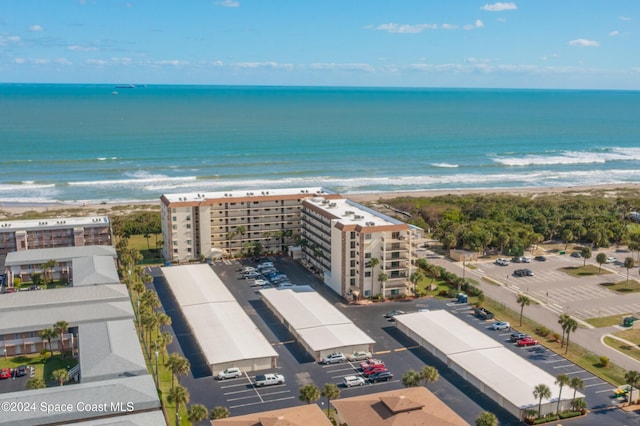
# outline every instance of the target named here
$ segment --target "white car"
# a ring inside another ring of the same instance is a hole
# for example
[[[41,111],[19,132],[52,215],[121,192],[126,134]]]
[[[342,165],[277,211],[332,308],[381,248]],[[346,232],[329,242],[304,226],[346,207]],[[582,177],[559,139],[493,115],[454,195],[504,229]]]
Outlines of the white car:
[[[496,330],[510,329],[510,323],[508,322],[497,321],[499,322],[495,322],[491,325],[491,329]]]
[[[285,379],[283,375],[275,373],[270,373],[268,374],[256,375],[254,385],[257,387],[268,386],[280,384],[285,384]]]
[[[529,257],[522,257],[521,259],[522,263],[531,263],[531,258]]]
[[[257,264],[257,269],[274,268],[274,264],[271,262],[264,262],[258,265]]]
[[[606,263],[609,264],[609,263],[613,263],[617,262],[618,259],[614,257],[607,257],[606,259]]]
[[[220,372],[217,377],[220,381],[221,380],[240,377],[242,375],[242,371],[239,368],[231,367]]]
[[[350,361],[360,361],[370,359],[372,356],[371,352],[365,351],[357,351],[347,356],[347,360]]]
[[[365,382],[364,378],[360,376],[347,376],[343,378],[343,385],[346,387],[358,386],[362,386],[366,383]]]
[[[495,264],[502,266],[506,266],[510,263],[508,259],[504,258],[498,258],[497,260],[496,258]]]
[[[341,352],[338,352],[330,354],[322,359],[322,363],[325,364],[341,363],[345,361],[346,359],[343,353]]]
[[[268,282],[262,279],[257,279],[250,283],[251,288],[252,287],[257,287],[264,286],[269,284]]]

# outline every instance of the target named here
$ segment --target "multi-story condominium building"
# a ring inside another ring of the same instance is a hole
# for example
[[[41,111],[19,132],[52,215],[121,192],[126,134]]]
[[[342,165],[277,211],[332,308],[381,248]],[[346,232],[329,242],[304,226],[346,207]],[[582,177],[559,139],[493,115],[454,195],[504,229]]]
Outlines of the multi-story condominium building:
[[[166,194],[161,197],[162,230],[164,239],[163,254],[167,260],[182,262],[211,256],[214,252],[229,256],[246,255],[258,244],[264,252],[284,252],[289,246],[302,246],[303,264],[323,277],[325,283],[337,293],[348,298],[398,295],[410,293],[411,289],[409,278],[412,272],[413,242],[421,230],[370,209],[323,188],[304,188],[261,191],[240,191],[221,193]]]
[[[322,197],[311,197],[302,202],[302,231],[304,259],[311,269],[322,274],[327,285],[340,295],[354,298],[363,297],[403,295],[411,292],[411,284],[409,279],[413,269],[414,242],[420,234],[420,229],[416,228],[347,199],[329,199]]]
[[[299,188],[253,191],[238,191],[207,193],[166,194],[161,197],[161,211],[163,242],[163,254],[166,260],[182,262],[209,256],[215,253],[231,256],[251,253],[253,247],[258,244],[264,253],[276,253],[284,251],[299,239],[301,224],[301,210],[302,200],[311,196],[320,195],[329,198],[341,198],[338,194],[319,188]]]
[[[34,249],[97,245],[112,245],[112,239],[109,219],[105,216],[93,217],[64,218],[50,219],[28,220],[0,221],[0,255],[4,255],[10,252]]]

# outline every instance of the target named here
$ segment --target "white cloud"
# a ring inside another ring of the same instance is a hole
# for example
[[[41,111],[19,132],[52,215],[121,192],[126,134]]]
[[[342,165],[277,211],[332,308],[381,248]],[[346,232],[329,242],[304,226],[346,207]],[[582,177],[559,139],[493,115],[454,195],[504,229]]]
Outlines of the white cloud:
[[[425,30],[430,29],[436,29],[438,25],[434,24],[418,24],[414,25],[404,24],[389,23],[387,24],[382,24],[375,27],[376,30],[387,31],[391,33],[419,33]]]
[[[215,5],[223,7],[234,8],[236,8],[240,6],[240,4],[238,1],[232,0],[225,0],[221,1],[215,2]]]
[[[621,33],[620,32],[616,30],[609,32],[609,34],[608,35],[612,37],[617,36]]]
[[[482,28],[484,27],[484,23],[479,19],[477,19],[474,24],[476,28]]]
[[[168,65],[175,66],[188,65],[189,63],[188,61],[184,61],[173,59],[171,60],[161,60],[153,61],[154,66],[155,65]]]
[[[458,26],[454,24],[450,24],[446,23],[440,26],[440,28],[447,30],[457,29],[458,27]]]
[[[290,70],[294,68],[293,64],[273,62],[274,61],[268,61],[266,62],[241,62],[233,64],[235,67],[243,69],[281,69]]]
[[[511,2],[505,3],[507,2],[496,2],[498,3],[490,4],[486,4],[480,8],[483,10],[491,12],[497,12],[511,10],[517,10],[517,6],[515,3]]]
[[[107,65],[107,61],[102,59],[88,59],[84,62],[90,65],[101,65],[99,66]]]
[[[619,19],[623,21],[631,21],[632,19],[631,17],[623,16],[619,16]]]
[[[480,19],[476,20],[474,24],[467,24],[462,27],[466,30],[471,30],[484,27],[484,24]]]
[[[356,71],[375,72],[375,68],[368,64],[364,63],[343,63],[339,64],[333,63],[312,63],[308,68],[315,70],[327,70],[350,71]]]
[[[640,67],[635,67],[631,69],[633,72],[637,72],[640,73]]]
[[[70,45],[66,47],[66,50],[73,51],[97,51],[100,50],[96,47],[90,46]]]
[[[44,30],[42,26],[35,24],[37,25],[32,25],[29,30],[33,32],[40,32]]]
[[[23,58],[15,58],[14,61],[17,64],[23,64],[27,61]]]
[[[599,42],[593,40],[581,39],[576,39],[569,41],[569,45],[574,46],[592,47],[596,47],[600,46]]]

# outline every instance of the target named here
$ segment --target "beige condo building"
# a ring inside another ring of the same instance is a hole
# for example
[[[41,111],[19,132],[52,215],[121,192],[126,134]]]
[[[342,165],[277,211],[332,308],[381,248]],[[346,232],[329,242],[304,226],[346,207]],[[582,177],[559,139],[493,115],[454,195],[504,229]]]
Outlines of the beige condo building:
[[[208,193],[164,194],[161,199],[163,254],[168,261],[183,262],[210,257],[248,255],[257,243],[265,254],[285,252],[292,246],[300,246],[304,265],[319,275],[332,290],[347,298],[372,297],[382,293],[386,296],[408,294],[412,291],[409,278],[412,273],[415,243],[422,230],[377,212],[323,188],[291,188],[285,189],[218,192]]]

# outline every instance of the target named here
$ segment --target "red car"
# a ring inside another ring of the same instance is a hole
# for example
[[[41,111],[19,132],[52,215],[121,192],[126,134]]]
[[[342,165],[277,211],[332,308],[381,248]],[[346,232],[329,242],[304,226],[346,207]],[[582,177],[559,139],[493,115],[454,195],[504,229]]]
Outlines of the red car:
[[[522,347],[538,345],[536,344],[540,343],[536,340],[530,337],[526,338],[524,338],[517,341],[517,345]]]
[[[360,368],[363,370],[372,366],[379,365],[383,365],[384,367],[384,363],[381,360],[377,359],[370,359],[360,363]]]
[[[3,368],[1,369],[0,370],[0,379],[6,379],[11,378],[11,370],[8,368]]]
[[[388,371],[384,366],[374,366],[376,367],[371,367],[364,370],[363,373],[364,376],[367,377],[373,374]]]

